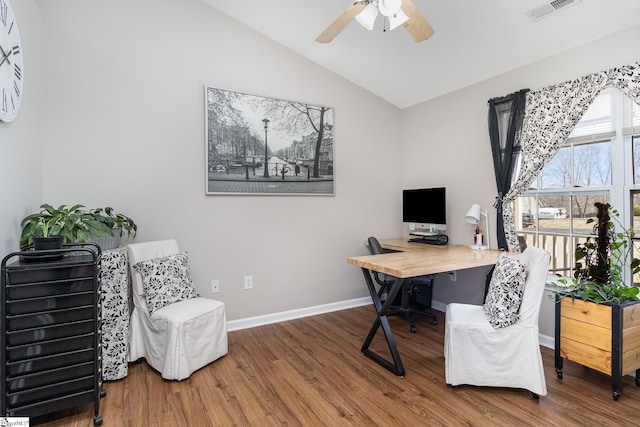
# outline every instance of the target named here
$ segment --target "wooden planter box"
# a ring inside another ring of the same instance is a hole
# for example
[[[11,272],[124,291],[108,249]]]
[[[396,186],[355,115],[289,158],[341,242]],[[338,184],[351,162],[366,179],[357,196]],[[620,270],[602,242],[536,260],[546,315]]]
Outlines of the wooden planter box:
[[[635,370],[636,378],[636,385],[640,386],[640,300],[618,304],[597,304],[567,297],[556,296],[555,361],[557,377],[562,380],[563,359],[567,359],[611,376],[612,382],[613,399],[617,401],[622,391],[622,376]]]

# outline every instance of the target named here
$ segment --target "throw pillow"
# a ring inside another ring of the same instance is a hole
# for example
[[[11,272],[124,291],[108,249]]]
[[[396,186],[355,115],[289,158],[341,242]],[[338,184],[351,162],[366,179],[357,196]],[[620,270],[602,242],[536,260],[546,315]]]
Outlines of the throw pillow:
[[[139,262],[134,265],[134,269],[140,273],[142,277],[145,297],[149,310],[150,314],[170,304],[184,300],[199,297],[199,295],[193,286],[188,265],[188,256],[186,252]]]
[[[527,273],[525,267],[516,260],[503,253],[496,264],[490,283],[484,306],[483,306],[485,318],[495,328],[500,328],[508,326],[518,321],[519,317],[519,311],[522,300],[525,282]]]

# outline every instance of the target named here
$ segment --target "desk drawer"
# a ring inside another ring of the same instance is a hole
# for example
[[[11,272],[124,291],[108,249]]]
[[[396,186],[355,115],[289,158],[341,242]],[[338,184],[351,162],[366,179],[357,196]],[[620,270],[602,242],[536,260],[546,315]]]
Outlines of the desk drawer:
[[[64,396],[68,394],[77,393],[84,391],[93,389],[95,379],[93,373],[92,375],[54,384],[8,394],[6,399],[9,405],[14,406],[20,406],[48,399]]]
[[[64,353],[82,349],[93,348],[94,344],[94,333],[88,333],[81,335],[60,339],[35,343],[7,348],[7,352],[8,362],[18,361],[26,359]]]
[[[46,268],[46,266],[39,268],[9,270],[7,273],[7,285],[13,285],[27,283],[55,281],[80,278],[93,277],[94,269],[93,263],[84,265],[66,266],[61,266]]]
[[[61,295],[80,292],[94,291],[94,281],[92,277],[79,280],[73,280],[54,282],[46,282],[29,284],[11,285],[6,287],[9,300],[16,300],[48,296]]]
[[[38,313],[44,311],[72,308],[94,304],[95,292],[92,290],[81,293],[74,293],[65,295],[61,295],[49,297],[42,297],[12,301],[6,303],[7,314],[12,315],[17,315],[29,313]]]
[[[87,403],[95,401],[95,393],[94,389],[90,389],[58,397],[23,405],[15,405],[7,408],[6,415],[10,416],[35,417],[70,408]]]
[[[76,321],[94,319],[94,310],[93,306],[86,306],[70,309],[42,312],[35,314],[28,314],[13,316],[7,316],[6,320],[7,328],[10,331],[40,327],[64,323],[76,322]]]
[[[85,320],[87,321],[76,322],[19,331],[9,331],[7,334],[7,344],[10,346],[16,346],[25,344],[51,340],[89,333],[93,331],[94,327],[94,320]]]
[[[9,377],[16,377],[28,373],[33,373],[86,362],[93,362],[95,356],[93,347],[85,349],[73,351],[52,355],[11,362],[7,364],[6,372]]]
[[[91,375],[96,371],[96,367],[93,361],[74,365],[69,364],[66,366],[36,373],[32,373],[16,377],[7,377],[7,391],[11,393],[43,386],[47,386],[54,385],[58,383],[75,379]]]

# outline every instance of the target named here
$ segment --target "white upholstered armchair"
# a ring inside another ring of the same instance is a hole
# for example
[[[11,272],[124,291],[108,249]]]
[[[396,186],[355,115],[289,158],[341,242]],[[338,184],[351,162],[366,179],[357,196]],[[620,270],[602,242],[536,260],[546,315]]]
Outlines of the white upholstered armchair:
[[[495,327],[489,321],[482,306],[454,303],[447,305],[445,321],[445,370],[447,384],[454,385],[468,384],[478,386],[490,386],[520,388],[529,390],[534,398],[547,394],[546,385],[539,343],[538,317],[546,281],[550,257],[545,250],[529,246],[523,253],[519,261],[526,272],[519,311],[513,314],[510,326]],[[494,285],[495,270],[489,292]],[[487,298],[492,298],[488,293]]]
[[[181,253],[176,240],[162,240],[128,245],[129,262],[131,267],[133,310],[131,316],[131,326],[129,356],[129,362],[143,358],[166,379],[181,380],[189,377],[192,373],[226,354],[228,350],[225,307],[223,302],[200,297],[192,286],[188,268],[187,253]]]

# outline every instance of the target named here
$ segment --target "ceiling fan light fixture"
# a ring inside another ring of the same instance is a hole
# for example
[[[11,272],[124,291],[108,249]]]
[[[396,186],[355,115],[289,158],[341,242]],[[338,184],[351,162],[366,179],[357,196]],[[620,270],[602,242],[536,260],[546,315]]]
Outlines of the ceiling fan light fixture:
[[[401,9],[402,4],[402,0],[378,0],[378,6],[379,12],[386,17],[390,17],[397,14]]]
[[[363,27],[371,31],[373,30],[376,19],[378,15],[378,9],[375,3],[372,2],[367,5],[355,18]]]
[[[394,29],[403,24],[409,20],[409,17],[401,10],[400,9],[397,13],[388,17],[389,21],[389,25],[390,31],[394,30]]]
[[[352,2],[343,13],[336,18],[316,39],[317,43],[329,43],[355,19],[361,25],[372,32],[379,12],[385,20],[383,31],[392,30],[403,24],[413,39],[418,43],[428,39],[434,34],[434,30],[411,0],[351,0]],[[580,0],[551,0],[555,2],[566,1],[582,1]],[[390,27],[386,26],[388,20]]]

